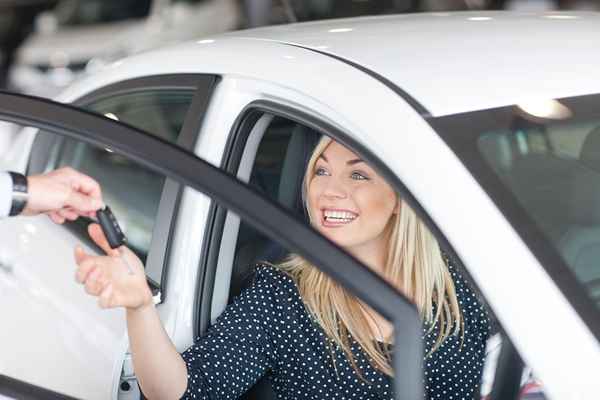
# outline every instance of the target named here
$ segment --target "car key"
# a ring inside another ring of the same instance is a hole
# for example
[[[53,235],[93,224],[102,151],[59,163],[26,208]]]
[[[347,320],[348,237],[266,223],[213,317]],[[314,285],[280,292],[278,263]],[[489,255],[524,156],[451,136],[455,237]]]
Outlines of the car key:
[[[116,249],[123,245],[127,242],[126,238],[119,225],[114,215],[109,207],[105,205],[104,208],[100,209],[96,212],[96,216],[99,223],[111,249]],[[130,265],[124,257],[121,249],[119,249],[120,257],[128,269],[130,274],[134,273]]]
[[[104,208],[100,209],[96,212],[96,216],[101,227],[108,241],[110,247],[113,249],[117,248],[126,243],[126,239],[114,215],[111,210],[108,206],[104,206]]]

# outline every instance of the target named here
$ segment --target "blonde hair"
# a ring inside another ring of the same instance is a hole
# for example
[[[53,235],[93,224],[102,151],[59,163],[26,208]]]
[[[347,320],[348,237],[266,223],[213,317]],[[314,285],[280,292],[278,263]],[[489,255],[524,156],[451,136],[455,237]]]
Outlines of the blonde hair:
[[[396,287],[415,303],[423,319],[431,326],[430,331],[436,326],[440,328],[432,353],[448,336],[458,334],[462,326],[462,320],[453,282],[436,240],[424,223],[420,220],[409,205],[399,198],[400,210],[391,217],[391,229],[389,237],[388,252],[383,277]],[[364,311],[366,306],[359,300],[330,278],[300,256],[292,254],[277,266],[292,277],[297,285],[302,298],[309,312],[326,334],[346,355],[357,374],[362,377],[353,355],[350,337],[354,339],[370,359],[372,366],[388,375],[393,374],[389,354],[374,339],[372,330]],[[324,136],[314,150],[308,163],[302,186],[303,200],[306,205],[306,196],[316,162],[319,157],[333,140]],[[434,316],[434,305],[437,309]]]

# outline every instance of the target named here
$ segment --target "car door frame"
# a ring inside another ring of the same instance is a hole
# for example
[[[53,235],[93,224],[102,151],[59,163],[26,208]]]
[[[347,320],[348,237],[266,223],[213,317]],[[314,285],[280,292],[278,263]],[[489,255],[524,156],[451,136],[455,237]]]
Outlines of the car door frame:
[[[394,365],[396,371],[412,371],[398,375],[394,381],[397,399],[412,399],[422,397],[423,387],[420,377],[422,373],[423,351],[420,316],[415,306],[401,293],[374,272],[305,224],[298,222],[294,216],[277,204],[218,168],[200,159],[192,153],[142,131],[105,117],[70,106],[43,99],[16,94],[0,93],[0,119],[19,124],[44,129],[97,146],[106,146],[159,173],[206,194],[244,218],[258,230],[270,236],[280,238],[282,244],[304,256],[323,270],[393,323],[396,347]]]

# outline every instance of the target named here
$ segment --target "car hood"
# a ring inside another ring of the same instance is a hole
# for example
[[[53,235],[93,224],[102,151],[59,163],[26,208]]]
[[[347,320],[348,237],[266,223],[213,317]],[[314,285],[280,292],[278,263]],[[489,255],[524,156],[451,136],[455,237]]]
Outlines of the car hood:
[[[65,64],[84,63],[95,57],[123,53],[137,35],[142,33],[146,21],[125,21],[119,23],[77,27],[59,28],[56,32],[48,34],[36,33],[32,34],[19,50],[17,57],[18,63],[30,65],[49,65],[52,61]]]

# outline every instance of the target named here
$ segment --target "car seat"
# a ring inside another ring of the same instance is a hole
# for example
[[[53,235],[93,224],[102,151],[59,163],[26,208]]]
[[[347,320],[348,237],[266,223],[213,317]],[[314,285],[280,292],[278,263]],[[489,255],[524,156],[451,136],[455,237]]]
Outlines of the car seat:
[[[321,135],[315,131],[300,125],[296,125],[291,132],[289,141],[287,145],[279,179],[278,185],[270,185],[277,188],[277,192],[270,195],[280,204],[293,213],[300,219],[305,219],[304,208],[301,197],[301,187],[306,165],[309,157],[317,143]],[[286,250],[277,243],[269,239],[243,222],[240,226],[230,288],[230,300],[239,293],[253,273],[253,265],[259,261],[275,262],[286,256]],[[253,174],[250,184],[254,184],[253,180],[262,179]]]
[[[578,168],[578,161],[574,159],[566,159],[550,153],[533,153],[516,158],[513,163],[507,183],[515,195],[518,201],[525,209],[545,235],[555,244],[570,226],[570,214],[569,210],[570,200],[569,192],[575,172]]]
[[[308,159],[321,136],[318,132],[297,124],[293,129],[287,146],[280,176],[276,200],[300,218],[305,219],[301,193],[301,187]],[[276,262],[285,256],[287,252],[281,245],[267,238],[242,222],[240,226],[240,235],[244,236],[241,246],[238,246],[235,256],[230,289],[230,300],[251,282],[254,270],[254,264],[259,261]],[[240,398],[244,400],[271,400],[276,398],[269,379],[265,376],[261,379],[247,392]]]

